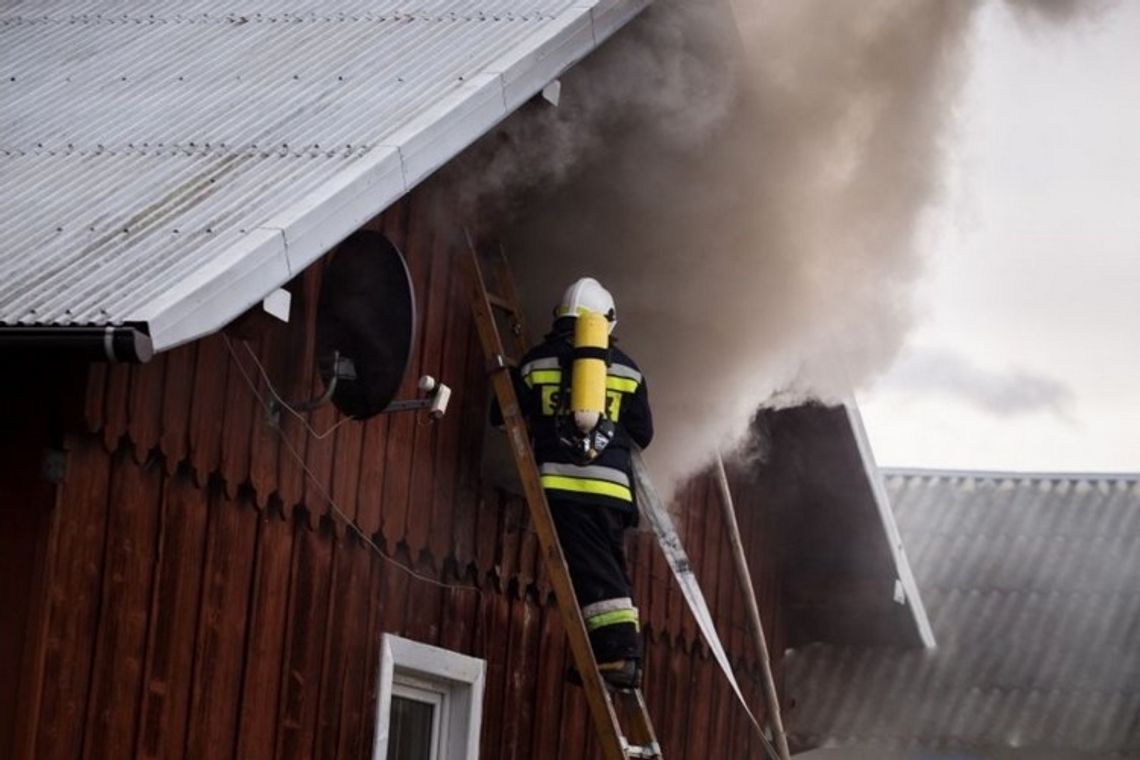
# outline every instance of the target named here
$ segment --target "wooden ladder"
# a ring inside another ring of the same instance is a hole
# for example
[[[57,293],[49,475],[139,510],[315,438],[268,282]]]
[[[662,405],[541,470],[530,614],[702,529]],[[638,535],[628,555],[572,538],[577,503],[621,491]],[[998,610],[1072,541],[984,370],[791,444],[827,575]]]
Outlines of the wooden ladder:
[[[663,757],[640,689],[616,689],[609,686],[598,669],[544,492],[531,445],[526,421],[522,416],[510,372],[528,348],[525,325],[513,279],[503,249],[490,254],[490,268],[500,293],[488,292],[485,267],[474,243],[468,235],[474,316],[494,391],[498,400],[534,527],[541,546],[547,572],[560,609],[577,671],[580,675],[592,718],[606,760]],[[505,319],[514,353],[510,355],[505,349],[499,326],[499,316]],[[629,736],[623,735],[622,724],[628,725]]]

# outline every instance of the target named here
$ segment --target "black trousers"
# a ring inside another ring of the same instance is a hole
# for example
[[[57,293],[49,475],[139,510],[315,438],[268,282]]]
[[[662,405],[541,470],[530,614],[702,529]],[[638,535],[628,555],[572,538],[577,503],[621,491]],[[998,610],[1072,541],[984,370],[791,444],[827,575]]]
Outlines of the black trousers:
[[[585,610],[592,605],[633,598],[627,566],[624,544],[625,532],[633,524],[629,515],[611,507],[559,499],[548,492],[548,500],[579,605]],[[633,622],[606,623],[590,631],[590,639],[597,662],[641,658],[641,639],[638,625]]]

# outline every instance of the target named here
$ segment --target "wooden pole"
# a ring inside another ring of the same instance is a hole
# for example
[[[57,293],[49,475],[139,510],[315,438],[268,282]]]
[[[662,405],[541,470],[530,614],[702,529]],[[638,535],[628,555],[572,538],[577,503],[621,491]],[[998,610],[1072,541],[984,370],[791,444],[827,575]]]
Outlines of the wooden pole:
[[[734,505],[723,461],[718,451],[716,459],[716,471],[724,522],[749,611],[749,620],[761,665],[768,708],[768,720],[781,760],[790,760],[790,753],[782,721],[777,693],[759,610],[739,531]]]

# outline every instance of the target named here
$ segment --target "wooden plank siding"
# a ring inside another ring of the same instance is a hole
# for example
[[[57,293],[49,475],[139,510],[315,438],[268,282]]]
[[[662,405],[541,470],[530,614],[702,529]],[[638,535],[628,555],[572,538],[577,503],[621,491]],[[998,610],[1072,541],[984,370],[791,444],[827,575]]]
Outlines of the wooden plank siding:
[[[330,435],[315,437],[343,421],[331,406],[272,427],[261,403],[271,385],[287,398],[320,393],[314,358],[315,312],[323,261],[290,282],[294,320],[253,338],[220,333],[160,355],[144,366],[91,365],[75,420],[64,433],[68,470],[57,490],[43,563],[42,642],[28,644],[20,672],[37,674],[38,682],[21,686],[27,723],[14,729],[19,758],[369,758],[374,734],[380,633],[390,632],[482,658],[487,662],[482,758],[598,757],[581,691],[565,681],[569,653],[527,512],[521,500],[485,486],[479,475],[489,390],[467,300],[462,232],[436,225],[427,191],[417,191],[367,226],[385,231],[402,247],[416,282],[420,332],[402,393],[411,396],[419,373],[432,373],[454,388],[449,415],[435,424],[414,413],[345,422]],[[652,536],[640,531],[630,537],[631,572],[648,647],[647,699],[669,758],[761,757],[745,718],[697,633]],[[762,692],[712,481],[703,474],[677,493],[678,521],[744,688],[753,698]],[[776,663],[782,651],[778,566],[764,506],[742,498],[742,522]]]

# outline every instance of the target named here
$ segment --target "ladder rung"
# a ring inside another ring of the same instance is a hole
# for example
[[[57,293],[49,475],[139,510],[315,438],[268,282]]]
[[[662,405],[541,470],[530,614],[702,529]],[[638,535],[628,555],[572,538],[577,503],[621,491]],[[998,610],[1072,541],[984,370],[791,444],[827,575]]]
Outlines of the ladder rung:
[[[658,743],[644,746],[636,745],[627,745],[624,749],[627,758],[658,758],[662,755]]]
[[[500,296],[487,292],[487,298],[491,305],[500,309],[512,315],[516,313],[514,305],[506,299]]]

